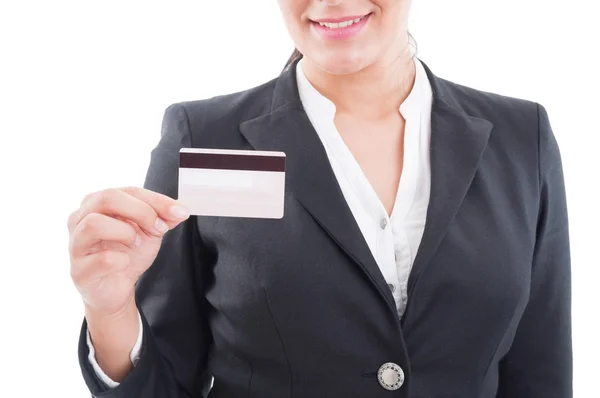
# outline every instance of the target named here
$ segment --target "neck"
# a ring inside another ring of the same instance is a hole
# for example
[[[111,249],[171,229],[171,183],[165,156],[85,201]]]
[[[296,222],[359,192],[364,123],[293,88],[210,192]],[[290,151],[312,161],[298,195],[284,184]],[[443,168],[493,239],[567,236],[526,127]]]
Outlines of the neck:
[[[407,47],[399,54],[395,53],[355,73],[340,75],[335,75],[323,70],[307,58],[302,60],[302,67],[307,78],[318,91],[335,104],[337,113],[350,113],[358,117],[369,119],[377,119],[384,118],[392,113],[397,113],[400,106],[408,96],[413,86],[416,72],[412,55]]]

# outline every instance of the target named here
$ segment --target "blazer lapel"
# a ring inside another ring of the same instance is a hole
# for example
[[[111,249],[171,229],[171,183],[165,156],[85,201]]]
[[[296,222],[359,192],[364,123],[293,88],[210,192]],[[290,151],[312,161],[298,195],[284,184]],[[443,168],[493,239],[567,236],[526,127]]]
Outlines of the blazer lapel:
[[[392,310],[396,311],[394,299],[378,266],[342,193],[323,146],[314,128],[304,110],[298,94],[295,72],[295,63],[277,79],[273,95],[271,110],[268,114],[243,122],[240,126],[240,131],[251,145],[258,150],[278,150],[286,153],[286,188],[311,215],[337,245],[339,245],[362,270]]]
[[[393,297],[381,272],[345,200],[321,142],[303,108],[298,94],[295,71],[296,60],[276,81],[270,105],[264,115],[241,123],[240,130],[249,143],[257,150],[278,150],[286,153],[286,187],[312,216],[315,220],[361,269],[379,292],[392,311],[397,312]],[[419,277],[434,254],[447,231],[449,225],[461,204],[477,169],[493,126],[489,121],[467,115],[448,92],[448,82],[438,78],[424,65],[434,93],[432,108],[430,157],[431,165],[431,191],[424,232],[408,282],[408,304]]]
[[[408,299],[405,315],[410,307],[411,298],[418,280],[446,234],[449,226],[461,205],[470,186],[487,144],[493,125],[490,121],[470,116],[464,111],[448,90],[448,85],[453,84],[435,76],[428,67],[424,64],[433,92],[431,120],[430,163],[431,173],[431,185],[430,198],[422,240],[418,249],[408,281]]]

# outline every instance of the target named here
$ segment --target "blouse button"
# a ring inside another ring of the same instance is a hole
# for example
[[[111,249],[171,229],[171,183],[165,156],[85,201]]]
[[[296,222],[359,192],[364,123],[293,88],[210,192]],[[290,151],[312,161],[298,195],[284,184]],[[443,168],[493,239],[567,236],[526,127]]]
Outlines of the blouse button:
[[[380,223],[380,225],[381,229],[385,229],[387,225],[387,219],[385,218],[381,218]]]

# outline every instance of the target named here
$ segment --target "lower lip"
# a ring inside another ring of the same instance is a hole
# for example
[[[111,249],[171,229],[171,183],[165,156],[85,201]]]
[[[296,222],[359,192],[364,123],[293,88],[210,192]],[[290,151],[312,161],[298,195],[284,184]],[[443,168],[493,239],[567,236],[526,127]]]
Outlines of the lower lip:
[[[352,38],[358,34],[366,24],[370,16],[369,14],[358,22],[346,27],[342,28],[333,29],[322,26],[317,22],[311,22],[313,29],[322,37],[326,39],[341,40]]]

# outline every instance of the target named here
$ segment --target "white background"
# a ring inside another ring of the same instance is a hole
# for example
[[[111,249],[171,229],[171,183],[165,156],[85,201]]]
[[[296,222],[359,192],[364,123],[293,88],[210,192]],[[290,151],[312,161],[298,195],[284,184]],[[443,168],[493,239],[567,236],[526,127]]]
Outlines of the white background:
[[[70,280],[66,220],[86,193],[108,187],[142,184],[151,150],[158,141],[163,110],[173,102],[198,99],[245,89],[276,77],[294,47],[283,25],[276,0],[116,1],[20,1],[0,1],[0,157],[2,221],[0,264],[0,377],[3,396],[18,397],[49,396],[72,397],[88,396],[77,362],[77,340],[82,318],[82,304]],[[597,377],[600,372],[599,279],[600,274],[598,188],[600,166],[598,52],[600,34],[595,1],[511,0],[414,0],[410,26],[419,48],[419,55],[438,76],[480,89],[537,101],[546,107],[563,155],[571,229],[573,287],[573,312],[576,397],[591,397],[597,389]]]

